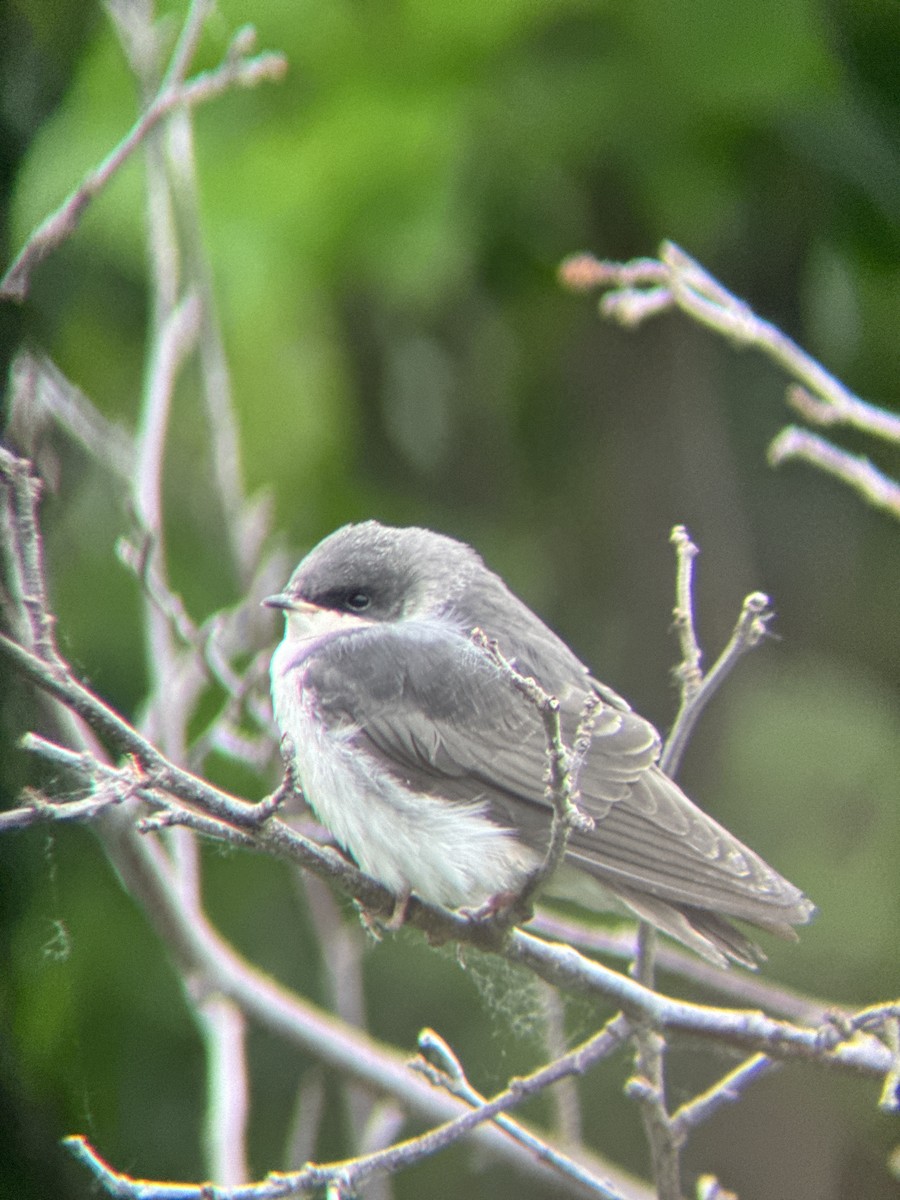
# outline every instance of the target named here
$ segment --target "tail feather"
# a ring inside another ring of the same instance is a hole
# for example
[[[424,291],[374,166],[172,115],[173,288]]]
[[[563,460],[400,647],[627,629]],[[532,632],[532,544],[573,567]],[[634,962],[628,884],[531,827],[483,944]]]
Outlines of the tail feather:
[[[712,964],[721,967],[728,967],[732,960],[754,970],[766,957],[760,947],[728,921],[714,913],[689,906],[677,906],[655,897],[616,886],[616,895],[641,919],[648,922],[691,949]]]

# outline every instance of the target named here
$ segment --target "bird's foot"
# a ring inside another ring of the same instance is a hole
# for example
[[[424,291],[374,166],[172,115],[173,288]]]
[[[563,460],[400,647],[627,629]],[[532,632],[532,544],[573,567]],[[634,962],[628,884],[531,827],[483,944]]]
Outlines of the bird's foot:
[[[401,929],[407,920],[411,894],[410,889],[406,889],[395,896],[394,905],[391,915],[382,927],[389,932],[395,932]]]
[[[482,904],[474,908],[461,908],[459,913],[472,923],[489,923],[499,926],[509,927],[526,922],[533,916],[533,906],[527,898],[523,900],[522,891],[502,891],[492,895]]]
[[[357,900],[356,905],[361,922],[367,931],[377,940],[381,940],[382,935],[386,932],[394,933],[400,930],[406,922],[409,907],[411,892],[407,889],[395,896],[394,903],[390,916],[386,919],[381,915],[365,909]]]

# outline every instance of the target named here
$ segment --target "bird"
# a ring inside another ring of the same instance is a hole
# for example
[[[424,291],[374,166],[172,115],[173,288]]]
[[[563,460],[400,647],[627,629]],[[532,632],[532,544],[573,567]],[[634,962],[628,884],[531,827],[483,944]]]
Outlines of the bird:
[[[584,819],[570,830],[561,874],[590,878],[613,905],[651,924],[719,967],[735,962],[754,969],[766,954],[732,919],[792,940],[816,910],[805,895],[694,803],[659,766],[661,739],[656,729],[592,676],[588,667],[484,562],[471,545],[420,527],[393,527],[371,520],[342,526],[315,546],[298,565],[283,591],[262,601],[285,615],[285,635],[270,658],[272,707],[304,799],[344,852],[395,896],[472,912],[523,889],[546,856],[554,810],[548,788],[548,738],[541,714],[516,685],[516,676],[531,679],[557,703],[562,740],[571,747],[588,708],[594,713],[590,739],[579,766],[577,804]]]

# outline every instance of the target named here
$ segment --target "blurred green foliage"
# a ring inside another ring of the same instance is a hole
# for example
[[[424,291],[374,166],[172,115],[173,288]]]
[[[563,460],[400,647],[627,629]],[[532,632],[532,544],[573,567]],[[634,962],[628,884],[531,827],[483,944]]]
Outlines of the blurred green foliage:
[[[822,911],[798,947],[773,948],[771,971],[810,992],[853,1005],[897,993],[900,530],[836,484],[799,467],[769,471],[764,448],[786,419],[779,373],[671,317],[632,335],[600,325],[590,302],[561,293],[553,275],[561,256],[585,247],[606,258],[647,254],[669,236],[877,404],[898,405],[900,293],[900,9],[889,0],[497,1],[221,0],[202,47],[201,66],[217,63],[238,24],[254,23],[261,47],[285,50],[292,66],[283,84],[230,94],[196,112],[195,139],[207,244],[230,363],[248,482],[272,493],[282,534],[299,553],[338,523],[364,516],[431,525],[469,540],[638,709],[665,727],[673,712],[670,525],[686,520],[701,547],[697,599],[708,658],[724,640],[745,592],[761,587],[774,596],[778,636],[741,669],[694,740],[684,777],[701,802],[811,894]],[[163,955],[85,833],[26,833],[0,843],[0,1197],[87,1196],[88,1184],[53,1145],[65,1131],[94,1133],[111,1161],[156,1175],[198,1176],[202,1065],[196,1036]],[[0,15],[0,232],[3,259],[130,127],[138,94],[109,25],[92,5],[15,0]],[[6,362],[21,339],[43,348],[109,417],[133,425],[141,385],[148,305],[142,162],[136,157],[91,208],[76,236],[40,268],[25,308],[0,312],[0,349]],[[871,1089],[818,1075],[779,1090],[705,1130],[696,1169],[713,1168],[746,1199],[896,1196],[882,1167],[893,1135]],[[110,700],[130,710],[140,699],[144,670],[133,585],[111,552],[129,517],[79,454],[61,449],[62,484],[45,504],[51,584],[65,650]],[[366,994],[377,1033],[408,1047],[424,1022],[446,1033],[484,1087],[540,1057],[528,1035],[500,1038],[497,1015],[512,1011],[449,958],[404,935],[370,953]],[[209,902],[228,933],[274,973],[323,1003],[327,997],[303,916],[278,866],[209,851]],[[223,557],[203,453],[207,437],[189,379],[181,390],[167,484],[171,570],[195,617],[235,598],[235,575]],[[294,1089],[307,1063],[258,1037],[254,1169],[279,1167]],[[624,1065],[585,1080],[598,1142],[645,1171],[638,1118],[619,1097]],[[27,771],[11,740],[33,714],[5,674],[3,785],[13,793]],[[460,1183],[459,1195],[526,1195],[497,1172]],[[450,1194],[450,1171],[435,1163],[397,1188]],[[897,456],[849,435],[844,441],[898,474]],[[285,920],[259,923],[256,913],[278,907]],[[67,931],[68,953],[52,953],[60,925]],[[166,4],[174,39],[183,5]],[[585,1013],[573,1005],[572,1028],[584,1033]]]

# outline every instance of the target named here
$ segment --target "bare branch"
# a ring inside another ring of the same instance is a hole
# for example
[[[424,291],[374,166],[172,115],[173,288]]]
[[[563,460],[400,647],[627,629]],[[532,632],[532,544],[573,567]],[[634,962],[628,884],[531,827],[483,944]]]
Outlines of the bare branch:
[[[725,1105],[738,1101],[749,1086],[758,1079],[780,1068],[782,1064],[762,1054],[755,1054],[695,1099],[681,1106],[673,1115],[671,1120],[675,1136],[683,1139],[695,1128],[714,1114]]]
[[[192,0],[160,89],[162,91],[183,83],[197,50],[205,22],[214,9],[214,0]],[[228,58],[232,59],[234,55],[233,44],[229,49]],[[253,48],[252,42],[242,53],[250,53]]]
[[[566,1075],[583,1073],[593,1063],[607,1056],[620,1044],[623,1034],[622,1022],[614,1022],[570,1054],[526,1076],[512,1080],[509,1086],[489,1101],[481,1100],[472,1108],[448,1122],[417,1137],[331,1166],[309,1164],[297,1172],[273,1173],[260,1183],[235,1187],[216,1186],[217,1200],[275,1200],[301,1192],[325,1188],[331,1184],[354,1191],[368,1180],[409,1167],[460,1140],[484,1122],[495,1119]],[[90,1169],[97,1181],[111,1194],[123,1200],[207,1200],[210,1184],[188,1185],[132,1179],[110,1168],[81,1137],[65,1139],[74,1156]],[[608,1200],[623,1200],[622,1193],[586,1172],[565,1156],[553,1153],[547,1158],[538,1139],[533,1148],[541,1158],[580,1185],[580,1194],[600,1196]]]
[[[213,99],[233,86],[252,87],[264,80],[275,80],[282,77],[286,69],[286,59],[280,54],[264,53],[252,58],[229,55],[214,69],[199,74],[185,84],[179,80],[165,81],[159,93],[121,141],[96,168],[88,173],[70,196],[34,230],[0,282],[0,299],[25,300],[33,270],[75,232],[87,206],[163,118],[181,106],[193,106]]]
[[[673,777],[677,772],[686,744],[701,712],[743,652],[758,641],[764,631],[766,598],[757,593],[747,599],[732,639],[705,679],[701,667],[702,653],[696,631],[693,607],[693,564],[698,551],[684,526],[675,526],[670,537],[677,554],[675,620],[682,651],[682,661],[675,673],[681,685],[681,704],[671,733],[660,756],[660,768]],[[653,1163],[653,1175],[661,1200],[681,1200],[680,1153],[685,1133],[668,1114],[666,1102],[666,1041],[659,1031],[640,1021],[635,1026],[635,1076],[628,1082],[627,1093],[638,1101]],[[643,921],[639,924],[636,951],[631,973],[641,985],[653,989],[659,938],[655,929]]]
[[[894,442],[900,441],[900,418],[861,400],[774,325],[755,315],[748,305],[727,290],[697,262],[672,242],[662,243],[659,260],[641,259],[625,264],[598,262],[587,255],[568,260],[561,268],[562,280],[573,287],[581,280],[580,290],[613,288],[602,300],[602,312],[630,326],[673,306],[742,347],[757,347],[773,360],[827,408],[827,423],[845,423]],[[823,421],[820,408],[816,420]]]
[[[48,358],[22,350],[17,353],[10,369],[10,403],[7,427],[8,442],[33,459],[43,429],[52,421],[120,481],[131,481],[134,461],[133,439],[124,429],[102,416],[91,402]]]
[[[600,262],[587,253],[567,259],[560,268],[561,281],[573,290],[611,289],[601,298],[601,312],[630,328],[657,314],[677,307],[697,322],[728,338],[740,348],[755,347],[786,371],[796,382],[787,389],[787,402],[812,424],[823,426],[846,425],[893,444],[900,444],[900,416],[860,399],[777,327],[756,315],[749,306],[727,290],[698,263],[672,242],[662,243],[659,260],[638,259],[628,263]],[[900,519],[900,486],[873,467],[869,460],[852,455],[805,431],[789,426],[772,442],[768,461],[774,466],[790,459],[802,459],[850,484],[865,500]]]
[[[806,461],[849,485],[873,506],[884,509],[900,520],[900,485],[877,469],[867,457],[852,454],[837,447],[820,436],[795,426],[787,426],[771,443],[768,453],[769,462],[775,466],[791,459]]]
[[[673,528],[670,539],[676,549],[677,561],[676,586],[676,601],[673,613],[674,623],[682,649],[682,662],[676,669],[676,677],[681,684],[683,696],[688,699],[698,690],[702,682],[701,660],[702,654],[695,629],[692,588],[693,580],[693,562],[699,551],[698,547],[693,543],[685,526],[679,525]]]
[[[255,806],[212,787],[197,777],[175,766],[122,717],[92,692],[77,681],[62,661],[53,667],[0,633],[0,652],[23,674],[39,687],[53,696],[80,716],[102,737],[108,738],[119,750],[136,758],[146,772],[145,784],[169,791],[190,803],[200,804],[227,822],[252,827],[258,822],[253,815]]]
[[[524,676],[500,652],[497,643],[478,628],[471,634],[473,643],[486,654],[509,682],[538,712],[544,725],[548,759],[547,792],[553,811],[549,842],[543,861],[529,876],[510,912],[514,919],[519,920],[523,912],[530,916],[531,903],[538,890],[555,872],[564,860],[570,832],[574,829],[588,830],[593,828],[593,819],[579,809],[575,799],[576,788],[570,753],[564,744],[560,723],[558,699],[550,695],[531,677]],[[599,707],[590,697],[576,735],[578,746],[578,765],[583,761],[590,743],[590,732]]]
[[[402,1056],[282,988],[235,953],[217,935],[200,911],[186,909],[170,864],[153,841],[135,840],[125,826],[99,828],[130,891],[144,908],[181,967],[184,976],[201,995],[220,995],[230,998],[251,1019],[312,1054],[329,1066],[381,1093],[388,1092],[413,1111],[429,1119],[445,1119],[462,1111],[456,1101],[441,1096],[409,1074]],[[544,1170],[522,1150],[499,1132],[487,1129],[476,1132],[477,1139],[507,1162],[532,1173]],[[642,1188],[632,1187],[626,1194],[649,1200]],[[603,1171],[603,1164],[595,1163],[590,1170]]]
[[[862,1029],[869,1031],[876,1031],[888,1022],[900,1019],[900,1002],[891,1002],[873,1005],[858,1011],[854,1016],[834,1018],[842,1032],[848,1037],[854,1031]]]
[[[773,615],[769,607],[769,598],[760,591],[746,596],[731,639],[704,679],[689,692],[683,689],[681,705],[660,759],[660,766],[667,774],[675,775],[688,741],[700,715],[741,657],[748,651],[756,647],[766,634],[766,627]]]
[[[724,971],[670,941],[662,939],[655,954],[659,968],[697,983],[727,998],[734,1003],[763,1009],[806,1025],[820,1025],[833,1007],[829,1001],[806,995],[749,972]],[[528,929],[548,938],[623,961],[633,960],[635,949],[635,928],[633,923],[623,923],[619,928],[601,927],[594,922],[579,921],[540,909]]]
[[[244,1183],[248,1177],[246,1154],[246,1136],[249,1111],[249,1084],[246,1060],[246,1028],[243,1013],[233,1001],[215,993],[195,995],[193,1006],[199,1023],[207,1056],[207,1106],[204,1125],[204,1139],[206,1146],[206,1158],[216,1182],[226,1186]]]
[[[43,563],[43,547],[37,520],[37,512],[41,491],[41,482],[31,469],[31,464],[0,445],[0,479],[8,508],[9,539],[4,539],[9,566],[9,578],[17,611],[26,617],[20,636],[46,661],[52,663],[57,658],[53,631],[53,621],[48,604]]]
[[[472,922],[465,915],[429,906],[411,898],[408,920],[434,937],[467,941],[502,953],[512,961],[524,964],[550,983],[575,991],[592,993],[609,999],[636,1021],[643,1021],[654,1029],[687,1032],[749,1050],[764,1050],[779,1058],[798,1057],[847,1067],[880,1077],[893,1068],[891,1053],[877,1038],[859,1032],[844,1046],[838,1030],[823,1039],[821,1032],[779,1022],[760,1014],[708,1008],[670,999],[581,955],[570,947],[548,944],[519,929],[507,937],[482,922]],[[184,800],[243,831],[244,845],[253,845],[301,864],[332,880],[372,911],[391,912],[394,900],[387,891],[328,848],[316,846],[273,817],[259,829],[254,818],[255,806],[238,800],[175,768],[155,751],[153,777],[138,775],[140,794],[166,804],[159,792],[185,793]],[[0,637],[0,650],[14,644]],[[210,833],[218,827],[211,823],[205,829]]]
[[[578,991],[594,992],[611,1000],[635,1020],[658,1030],[688,1031],[750,1050],[762,1050],[780,1057],[799,1056],[843,1065],[882,1077],[894,1066],[888,1048],[868,1034],[865,1042],[853,1041],[844,1046],[806,1030],[754,1014],[744,1014],[683,1004],[658,995],[644,986],[583,957],[569,947],[549,945],[519,930],[508,937],[481,922],[471,922],[466,916],[422,904],[413,897],[408,918],[432,936],[471,941],[525,964],[550,983]],[[54,670],[1,634],[0,649],[37,684],[73,707],[140,762],[143,770],[134,772],[139,794],[166,807],[165,793],[172,794],[211,819],[204,832],[218,832],[212,818],[243,832],[244,841],[313,869],[359,899],[371,911],[391,912],[393,901],[389,894],[336,853],[307,841],[266,811],[267,822],[260,827],[257,806],[235,799],[174,766],[112,710],[68,674]]]
[[[650,1150],[654,1180],[660,1200],[681,1200],[680,1163],[680,1142],[674,1135],[674,1129],[667,1113],[665,1064],[666,1042],[661,1033],[645,1022],[635,1022],[633,1032],[635,1051],[635,1075],[626,1083],[625,1093],[639,1103],[646,1137]],[[645,988],[653,989],[655,985],[655,970],[658,939],[656,928],[642,920],[638,926],[636,951],[630,974]]]
[[[894,1067],[889,1048],[860,1028],[895,1011],[890,1007],[864,1011],[859,1028],[851,1023],[847,1032],[830,1026],[830,1033],[779,1022],[760,1013],[715,1009],[667,998],[634,981],[580,955],[570,947],[548,944],[522,931],[515,931],[508,939],[496,937],[459,914],[427,906],[413,899],[410,906],[409,920],[434,935],[472,941],[501,951],[512,961],[525,964],[548,981],[574,991],[593,992],[614,1002],[633,1018],[659,1030],[689,1032],[703,1038],[713,1038],[746,1050],[764,1050],[779,1058],[799,1057],[842,1066],[881,1078]],[[245,846],[252,844],[301,862],[337,882],[371,908],[390,912],[391,896],[331,851],[316,847],[274,819],[262,831],[242,834]]]
[[[127,791],[118,791],[101,787],[84,799],[55,802],[33,789],[26,789],[24,796],[26,802],[21,807],[0,812],[0,833],[27,828],[33,825],[50,821],[61,821],[89,822],[96,818],[105,808],[121,803],[130,796]]]
[[[142,528],[157,539],[162,529],[162,477],[166,436],[172,396],[178,371],[195,344],[200,322],[200,306],[197,296],[189,292],[169,314],[157,338],[149,368],[140,425],[136,435],[138,454],[133,491],[136,513]]]
[[[437,1060],[437,1068],[423,1057],[411,1064],[434,1083],[477,1108],[488,1102],[469,1082],[458,1059],[444,1040],[432,1030],[426,1028],[419,1036],[419,1050]],[[617,1200],[622,1195],[610,1184],[597,1178],[569,1156],[562,1153],[544,1140],[537,1138],[520,1124],[504,1115],[495,1117],[496,1124],[563,1174],[583,1184],[594,1194],[612,1200]],[[580,1075],[594,1062],[614,1051],[627,1035],[629,1024],[621,1017],[616,1017],[598,1034],[583,1046],[554,1061],[554,1078],[547,1074],[543,1087],[562,1080],[569,1074]]]
[[[666,1043],[662,1035],[646,1027],[637,1027],[634,1034],[637,1050],[635,1062],[636,1074],[626,1082],[625,1093],[639,1102],[646,1137],[650,1148],[654,1179],[659,1200],[681,1200],[680,1140],[677,1136],[667,1112],[665,1090],[665,1059]]]
[[[248,585],[258,564],[269,529],[270,504],[265,496],[250,500],[245,494],[238,429],[233,406],[231,382],[224,343],[216,314],[216,305],[202,229],[193,143],[193,131],[189,113],[183,109],[168,122],[165,159],[176,207],[187,269],[201,298],[198,353],[202,392],[206,410],[213,480],[222,514],[222,531],[242,585]]]
[[[271,759],[271,710],[255,694],[268,671],[269,648],[257,650],[251,663],[240,673],[231,666],[231,658],[257,647],[267,618],[260,610],[257,597],[271,592],[285,575],[284,555],[280,552],[266,558],[260,566],[246,598],[230,609],[219,610],[199,626],[191,619],[180,596],[168,586],[150,552],[147,538],[139,545],[124,537],[115,544],[118,558],[137,578],[150,604],[164,616],[172,633],[183,646],[193,651],[194,663],[204,679],[217,684],[227,694],[223,707],[190,745],[190,762],[199,767],[210,750],[216,747],[261,771]],[[265,745],[236,729],[241,715],[248,715],[265,735]]]
[[[691,1004],[656,993],[630,978],[583,957],[570,947],[549,945],[525,931],[519,929],[500,949],[510,960],[527,966],[549,982],[575,992],[602,994],[636,1022],[642,1021],[654,1029],[676,1033],[688,1032],[701,1039],[711,1038],[723,1044],[748,1051],[762,1051],[780,1059],[799,1058],[849,1069],[880,1079],[893,1067],[889,1049],[878,1039],[868,1034],[850,1036],[831,1026],[823,1028],[807,1028],[771,1018],[760,1012],[723,1009]]]

